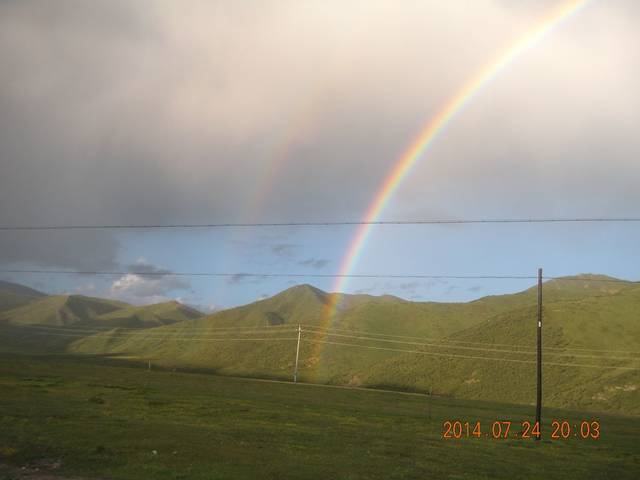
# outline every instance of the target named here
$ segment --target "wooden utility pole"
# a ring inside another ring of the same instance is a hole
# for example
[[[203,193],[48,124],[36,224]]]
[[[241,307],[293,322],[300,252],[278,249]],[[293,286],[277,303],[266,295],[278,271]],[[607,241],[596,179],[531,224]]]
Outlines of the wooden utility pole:
[[[295,366],[293,378],[293,382],[297,384],[298,368],[299,358],[299,354],[301,335],[301,327],[299,323],[298,328],[297,344],[296,351]]]
[[[540,440],[541,436],[541,419],[542,397],[542,268],[538,268],[538,291],[537,314],[537,387],[536,410],[536,420],[540,433],[535,436],[536,440]]]

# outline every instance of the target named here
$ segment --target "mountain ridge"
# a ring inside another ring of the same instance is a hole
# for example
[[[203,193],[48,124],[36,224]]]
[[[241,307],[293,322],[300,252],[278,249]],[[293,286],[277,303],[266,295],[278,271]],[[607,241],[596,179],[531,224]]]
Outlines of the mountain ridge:
[[[296,285],[266,299],[195,318],[185,318],[169,323],[148,323],[144,329],[137,324],[107,324],[104,330],[92,331],[55,343],[55,347],[71,354],[120,356],[169,368],[203,369],[231,375],[289,379],[293,370],[298,324],[303,326],[298,377],[303,381],[435,392],[456,397],[529,403],[534,383],[537,287],[533,287],[511,294],[488,296],[469,302],[415,302],[388,296],[357,295],[328,293],[309,285]],[[550,280],[543,283],[543,345],[545,352],[544,382],[549,401],[553,406],[617,411],[640,415],[640,351],[636,339],[640,337],[640,284],[588,275]],[[330,301],[339,303],[334,317],[328,320],[326,307]],[[112,320],[124,311],[140,307],[129,306],[104,315]],[[600,350],[615,350],[629,353],[611,354]]]

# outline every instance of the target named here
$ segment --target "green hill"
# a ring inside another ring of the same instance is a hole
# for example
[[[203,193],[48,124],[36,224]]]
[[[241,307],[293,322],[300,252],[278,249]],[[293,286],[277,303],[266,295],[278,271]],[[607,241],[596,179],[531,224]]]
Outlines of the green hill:
[[[124,303],[88,297],[71,295],[43,296],[25,305],[0,312],[0,349],[4,351],[31,352],[45,353],[55,351],[64,351],[71,342],[81,337],[95,333],[96,328],[89,328],[92,319],[102,314],[126,307]]]
[[[70,343],[78,339],[116,328],[141,329],[199,318],[203,314],[191,308],[174,301],[145,306],[133,306],[119,301],[76,295],[41,296],[27,304],[0,312],[0,349],[5,351],[52,352],[66,351]]]
[[[26,286],[10,282],[0,280],[0,294],[8,293],[23,296],[28,296],[37,298],[47,296],[44,293]]]
[[[67,326],[89,322],[94,318],[129,306],[121,302],[77,295],[59,295],[44,297],[21,307],[0,313],[0,321],[4,320],[13,325],[32,325]]]
[[[300,285],[258,302],[200,317],[193,311],[174,302],[147,307],[124,306],[92,317],[88,322],[75,322],[73,332],[51,332],[66,339],[55,347],[71,353],[117,355],[166,367],[208,370],[225,374],[289,379],[293,373],[298,323],[303,326],[299,371],[302,381],[426,391],[463,398],[528,403],[534,398],[535,381],[536,287],[511,295],[490,296],[466,303],[411,302],[390,296],[340,295],[330,294],[308,285]],[[583,275],[544,283],[544,388],[546,401],[557,407],[586,408],[640,414],[640,314],[640,285],[629,282],[616,282],[603,276]],[[11,322],[32,322],[34,317],[18,315],[58,297],[50,297],[10,312]],[[337,300],[337,313],[328,326],[322,315],[331,300]],[[55,315],[49,325],[64,325]]]
[[[610,295],[588,295],[578,298],[545,302],[543,312],[543,391],[546,403],[565,407],[615,411],[640,415],[640,286],[627,286]],[[536,307],[531,305],[494,316],[479,324],[451,335],[438,347],[422,346],[416,347],[425,354],[404,354],[377,365],[363,374],[362,384],[413,389],[464,398],[478,398],[530,404],[535,400],[535,384]],[[561,290],[565,282],[548,282],[544,291]],[[458,355],[454,357],[438,356],[443,353]]]
[[[198,318],[203,315],[193,308],[183,305],[175,301],[161,303],[145,306],[127,306],[99,316],[94,319],[92,323],[106,326],[136,328],[146,328],[154,326],[165,325]]]
[[[227,373],[248,375],[283,376],[291,363],[291,342],[294,337],[293,326],[300,324],[318,325],[324,305],[328,298],[326,293],[307,285],[301,285],[287,290],[273,297],[244,306],[223,311],[202,318],[154,328],[141,332],[130,332],[120,329],[87,337],[73,343],[70,350],[80,353],[109,353],[124,354],[152,360],[156,363],[171,367],[176,366],[216,370]],[[288,338],[283,341],[268,341],[274,338]],[[249,340],[253,338],[268,338],[265,340]]]
[[[301,285],[287,290],[271,298],[195,320],[131,333],[121,330],[96,335],[74,342],[70,349],[77,352],[117,353],[147,359],[164,366],[207,369],[226,374],[289,378],[293,370],[297,324],[304,325],[300,371],[301,379],[320,382],[434,391],[444,395],[526,403],[531,401],[535,387],[535,320],[537,289],[532,288],[516,294],[486,297],[469,303],[410,302],[390,296],[344,295],[340,297],[338,312],[329,329],[321,327],[321,314],[331,295],[308,285]],[[546,363],[596,365],[587,367],[549,365],[544,371],[546,397],[556,406],[584,407],[640,413],[638,370],[596,368],[602,366],[640,367],[635,355],[623,351],[638,351],[640,299],[640,287],[632,283],[603,282],[605,277],[588,275],[546,282],[544,288],[544,346]],[[621,350],[619,354],[593,350]],[[496,357],[516,361],[491,360]]]
[[[38,325],[66,327],[75,326],[144,328],[199,318],[203,315],[194,309],[174,301],[144,306],[133,306],[119,301],[76,295],[58,295],[38,298],[25,305],[5,311],[0,313],[0,320],[13,325]]]
[[[0,281],[0,312],[22,306],[28,304],[45,296],[45,294],[25,286],[9,282]]]

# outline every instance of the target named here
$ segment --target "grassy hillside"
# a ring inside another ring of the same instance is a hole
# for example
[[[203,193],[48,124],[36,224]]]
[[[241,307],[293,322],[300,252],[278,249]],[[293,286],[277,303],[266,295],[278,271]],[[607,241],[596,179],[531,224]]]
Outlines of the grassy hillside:
[[[43,297],[25,305],[9,310],[0,313],[0,350],[4,351],[41,353],[46,352],[65,351],[71,342],[81,337],[95,333],[95,327],[91,327],[91,321],[102,314],[108,313],[127,307],[125,303],[96,298],[72,295],[60,295]]]
[[[543,474],[546,479],[636,479],[640,477],[640,455],[637,443],[640,419],[545,408],[543,412],[543,442],[518,438],[496,439],[489,437],[493,421],[513,420],[512,432],[517,433],[523,420],[532,420],[533,408],[501,403],[473,402],[442,397],[427,398],[419,395],[279,383],[106,365],[99,359],[0,357],[0,478],[35,478],[20,468],[25,465],[38,466],[40,475],[48,477],[47,466],[58,465],[57,473],[95,478],[174,480],[245,479],[492,479],[536,478]],[[575,438],[550,440],[550,424],[553,418],[568,420],[572,426],[592,419],[600,422],[601,436],[598,440]],[[482,423],[482,438],[442,439],[442,422],[455,419]]]
[[[511,295],[493,296],[467,303],[410,302],[392,297],[343,296],[338,313],[328,330],[321,327],[321,316],[330,294],[303,284],[265,300],[198,319],[138,332],[116,330],[76,340],[70,347],[72,352],[120,354],[170,367],[205,369],[227,374],[289,379],[294,369],[297,324],[304,325],[300,355],[300,377],[304,380],[326,383],[389,387],[423,391],[431,389],[442,394],[460,397],[530,403],[534,397],[535,380],[536,288]],[[640,352],[638,341],[640,334],[640,286],[630,283],[608,283],[604,277],[584,276],[546,282],[544,288],[544,341],[546,366],[544,372],[545,398],[555,406],[640,413],[640,378],[638,373]],[[586,367],[562,366],[551,363],[590,365]],[[600,366],[617,366],[628,368],[604,369]]]
[[[0,293],[9,293],[17,295],[28,296],[36,298],[47,296],[44,293],[29,287],[22,285],[10,282],[0,280]]]
[[[304,381],[425,391],[463,398],[530,403],[534,397],[535,380],[536,288],[531,288],[517,294],[486,297],[469,303],[412,302],[389,296],[340,295],[338,312],[328,326],[322,319],[331,295],[308,285],[300,285],[258,302],[202,317],[196,311],[172,302],[142,308],[88,297],[45,297],[23,307],[0,313],[0,318],[12,326],[0,329],[0,345],[5,351],[58,352],[116,355],[167,367],[214,371],[222,374],[291,379],[294,368],[298,324],[303,325],[298,377]],[[640,414],[640,345],[640,286],[632,283],[602,281],[611,279],[589,275],[545,282],[544,289],[544,386],[546,399],[554,406],[606,410]]]
[[[267,299],[244,306],[220,312],[197,320],[154,329],[144,332],[113,331],[79,340],[72,345],[72,351],[86,353],[114,353],[131,355],[152,360],[163,365],[210,369],[229,374],[262,376],[282,378],[290,376],[293,370],[296,334],[294,330],[299,324],[320,329],[323,313],[330,295],[309,285],[299,285]],[[340,307],[334,326],[404,334],[411,332],[428,335],[443,336],[479,321],[476,312],[493,312],[494,308],[483,304],[465,305],[408,302],[391,296],[377,297],[366,295],[345,295],[340,297]],[[314,350],[311,344],[303,344],[301,352],[302,370],[317,381],[343,383],[343,377],[356,369],[366,369],[390,356],[385,353],[354,357],[349,351],[343,359],[343,351],[334,351],[330,356]],[[332,368],[334,362],[340,364],[340,368]]]
[[[202,313],[174,301],[145,306],[134,306],[118,301],[75,295],[41,296],[22,306],[0,312],[0,350],[18,352],[47,352],[66,351],[70,343],[80,338],[93,335],[98,332],[111,330],[115,328],[140,329],[180,322],[201,317]]]
[[[543,346],[543,389],[545,400],[548,404],[572,408],[615,411],[640,414],[640,320],[640,288],[636,286],[609,296],[590,296],[580,299],[547,302],[544,309]],[[535,348],[536,342],[535,307],[525,307],[492,317],[485,322],[450,336],[438,347],[416,346],[423,354],[405,354],[375,366],[364,375],[363,383],[367,385],[383,385],[404,388],[408,386],[423,391],[431,389],[436,393],[461,398],[481,398],[486,400],[531,403],[535,400]],[[476,358],[439,357],[443,353]]]
[[[126,307],[126,303],[78,295],[59,295],[45,297],[21,307],[0,313],[0,321],[5,321],[13,325],[36,325],[63,326],[86,323],[99,316]]]
[[[0,312],[26,305],[47,295],[43,293],[25,286],[9,282],[0,281]]]
[[[171,301],[162,303],[144,306],[129,306],[98,316],[93,319],[92,324],[107,326],[135,328],[146,328],[154,326],[165,325],[193,319],[199,318],[203,315],[194,309],[174,301]]]

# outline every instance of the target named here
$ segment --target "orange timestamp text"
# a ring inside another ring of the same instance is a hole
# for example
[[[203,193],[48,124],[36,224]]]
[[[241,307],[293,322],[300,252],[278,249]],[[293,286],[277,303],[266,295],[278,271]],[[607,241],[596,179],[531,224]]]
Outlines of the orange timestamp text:
[[[480,421],[446,420],[442,423],[442,439],[471,439],[475,438],[506,439],[532,439],[541,438],[542,431],[549,432],[551,440],[565,440],[573,438],[596,440],[600,438],[601,432],[600,422],[596,420],[582,420],[578,422],[571,422],[567,420],[561,420],[553,419],[549,429],[541,429],[538,422],[525,421],[515,422],[508,420],[498,420],[484,424]]]

